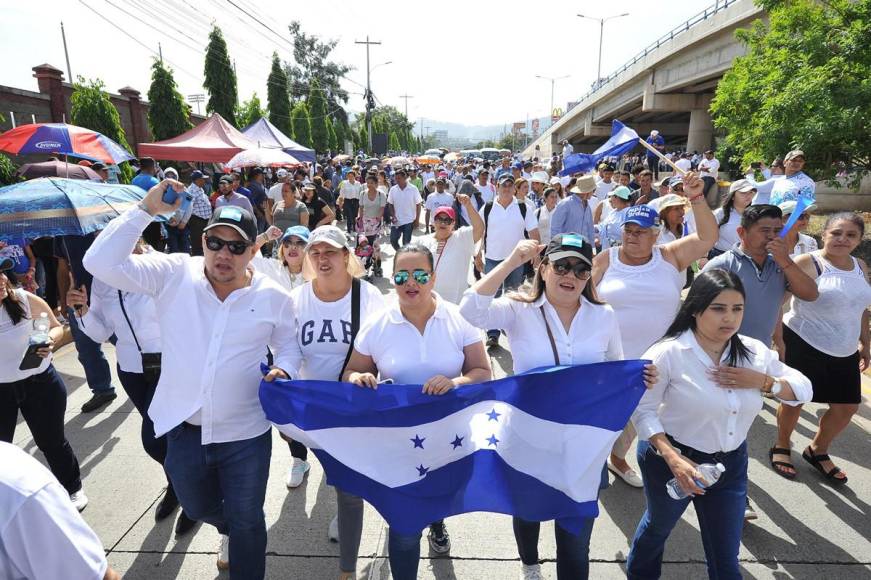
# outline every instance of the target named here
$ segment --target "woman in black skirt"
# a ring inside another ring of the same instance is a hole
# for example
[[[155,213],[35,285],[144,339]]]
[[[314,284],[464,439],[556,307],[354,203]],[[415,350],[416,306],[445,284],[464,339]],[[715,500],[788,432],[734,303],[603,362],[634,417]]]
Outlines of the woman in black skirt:
[[[814,393],[813,402],[827,403],[829,408],[820,419],[819,428],[811,443],[802,453],[802,457],[835,485],[847,484],[847,474],[835,465],[828,454],[830,444],[849,424],[861,401],[860,373],[870,366],[868,308],[871,303],[871,287],[868,283],[866,263],[850,255],[858,246],[864,234],[864,221],[855,213],[845,212],[831,216],[824,227],[823,249],[810,254],[820,298],[810,303],[793,297],[790,310],[783,317],[783,334],[786,350],[785,363],[805,374],[812,382]],[[799,419],[801,407],[780,406],[777,413],[778,441],[769,454],[773,469],[780,475],[789,479],[795,478],[796,472],[790,457],[791,435]]]

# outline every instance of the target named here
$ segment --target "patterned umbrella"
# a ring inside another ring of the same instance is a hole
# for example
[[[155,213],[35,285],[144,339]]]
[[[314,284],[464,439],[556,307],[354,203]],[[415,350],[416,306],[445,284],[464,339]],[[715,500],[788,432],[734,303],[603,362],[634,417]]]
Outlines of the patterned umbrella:
[[[67,178],[97,181],[101,181],[101,177],[92,169],[82,165],[67,163],[57,160],[54,160],[45,162],[24,164],[18,169],[17,173],[25,179],[32,179],[40,177],[62,177]]]
[[[81,180],[47,177],[27,181],[0,188],[0,239],[22,238],[33,239],[44,236],[85,235],[101,229],[113,218],[142,199],[146,193],[140,188],[132,185],[107,184]]]
[[[111,164],[117,164],[135,158],[126,149],[102,134],[85,128],[63,123],[40,123],[21,125],[0,135],[0,150],[16,155],[31,154],[63,154]]]
[[[225,165],[231,169],[237,169],[249,167],[278,167],[296,165],[301,164],[297,159],[280,149],[270,148],[258,148],[254,149],[243,150],[232,157]]]

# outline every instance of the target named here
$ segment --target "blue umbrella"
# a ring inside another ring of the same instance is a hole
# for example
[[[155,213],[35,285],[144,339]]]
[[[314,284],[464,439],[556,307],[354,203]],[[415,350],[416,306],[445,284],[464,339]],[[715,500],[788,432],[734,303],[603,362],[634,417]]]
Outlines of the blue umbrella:
[[[142,199],[146,193],[140,188],[132,185],[109,184],[53,177],[46,177],[27,181],[0,188],[0,240],[15,238],[33,239],[46,236],[85,235],[104,228],[109,221]]]

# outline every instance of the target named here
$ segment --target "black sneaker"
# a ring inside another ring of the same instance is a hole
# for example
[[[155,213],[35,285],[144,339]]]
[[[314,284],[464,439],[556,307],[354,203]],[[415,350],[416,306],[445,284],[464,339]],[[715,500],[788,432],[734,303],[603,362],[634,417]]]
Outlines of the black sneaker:
[[[81,412],[88,413],[96,411],[107,405],[117,398],[117,395],[114,391],[109,393],[96,393],[85,403],[81,406]]]
[[[160,521],[170,516],[178,506],[179,502],[172,486],[169,485],[164,496],[158,505],[155,514],[155,520]]]
[[[447,554],[451,548],[450,538],[443,520],[430,525],[428,536],[428,540],[430,548],[435,554]]]
[[[183,510],[180,513],[175,526],[175,534],[179,536],[185,535],[193,529],[198,522],[188,517]]]

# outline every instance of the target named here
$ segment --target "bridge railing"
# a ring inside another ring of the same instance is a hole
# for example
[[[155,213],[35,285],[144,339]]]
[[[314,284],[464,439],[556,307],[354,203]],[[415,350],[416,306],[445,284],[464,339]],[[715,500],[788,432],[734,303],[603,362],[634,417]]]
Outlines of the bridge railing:
[[[740,0],[717,0],[714,4],[671,30],[646,47],[629,60],[620,68],[606,77],[598,79],[590,90],[576,101],[576,106],[591,96],[635,64],[663,45],[685,32],[695,25],[706,20]]]

